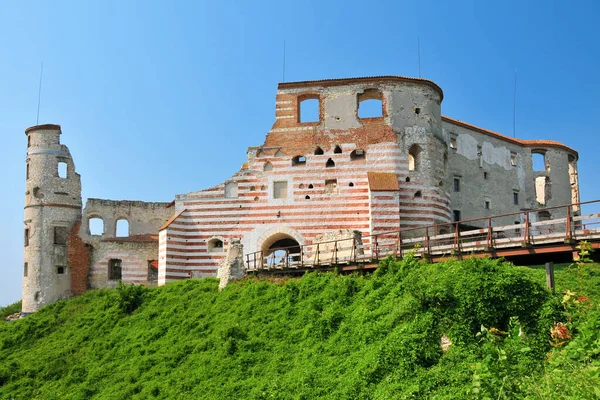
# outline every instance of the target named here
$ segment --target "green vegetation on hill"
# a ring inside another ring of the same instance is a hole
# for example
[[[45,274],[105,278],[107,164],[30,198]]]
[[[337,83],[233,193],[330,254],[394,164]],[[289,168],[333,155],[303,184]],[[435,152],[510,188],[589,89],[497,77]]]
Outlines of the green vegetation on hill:
[[[307,399],[412,398],[416,399],[517,398],[596,398],[600,355],[600,267],[568,268],[556,274],[557,290],[554,296],[544,288],[544,270],[512,266],[497,260],[473,259],[432,264],[421,263],[410,256],[401,261],[385,260],[374,274],[341,276],[331,273],[309,273],[300,278],[263,280],[248,278],[219,291],[215,279],[189,280],[151,289],[124,285],[114,290],[93,290],[71,300],[57,302],[22,320],[0,324],[0,398],[31,399],[143,399],[147,398],[200,399]],[[444,334],[453,343],[445,353],[439,344]],[[565,298],[566,288],[574,293]]]

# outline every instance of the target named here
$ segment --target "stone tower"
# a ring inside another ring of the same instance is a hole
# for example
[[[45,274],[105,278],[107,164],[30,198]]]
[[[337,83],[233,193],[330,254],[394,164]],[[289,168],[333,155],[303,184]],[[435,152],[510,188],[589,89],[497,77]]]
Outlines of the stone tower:
[[[33,312],[50,303],[71,296],[71,273],[67,260],[67,238],[74,224],[81,219],[82,207],[80,175],[75,172],[75,167],[68,148],[60,143],[61,126],[48,124],[30,127],[25,131],[28,141],[26,164],[26,183],[24,221],[24,257],[22,297],[22,312]]]

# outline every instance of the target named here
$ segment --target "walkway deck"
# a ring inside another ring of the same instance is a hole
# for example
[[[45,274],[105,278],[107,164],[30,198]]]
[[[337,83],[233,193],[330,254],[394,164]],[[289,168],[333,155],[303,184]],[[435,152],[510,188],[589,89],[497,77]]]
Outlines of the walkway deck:
[[[593,204],[600,207],[600,200],[588,202],[501,215],[437,225],[379,233],[357,239],[346,239],[271,250],[267,252],[262,251],[246,254],[245,260],[248,273],[290,273],[308,270],[324,270],[336,268],[343,271],[376,268],[378,261],[388,256],[401,257],[411,250],[416,256],[433,261],[474,255],[478,257],[489,256],[493,258],[498,257],[532,256],[541,254],[575,252],[577,242],[584,240],[592,242],[593,248],[600,248],[600,213],[592,213],[580,215],[582,206]],[[544,220],[544,215],[565,215],[561,218]]]

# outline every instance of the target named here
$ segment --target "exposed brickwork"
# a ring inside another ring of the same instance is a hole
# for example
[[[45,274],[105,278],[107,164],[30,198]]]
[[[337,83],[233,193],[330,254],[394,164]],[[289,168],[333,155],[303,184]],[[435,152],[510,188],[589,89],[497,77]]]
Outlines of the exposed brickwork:
[[[83,241],[79,234],[81,226],[81,219],[73,227],[68,237],[67,246],[67,259],[71,272],[71,290],[74,295],[79,295],[85,292],[88,287],[88,267],[90,259],[90,250]]]

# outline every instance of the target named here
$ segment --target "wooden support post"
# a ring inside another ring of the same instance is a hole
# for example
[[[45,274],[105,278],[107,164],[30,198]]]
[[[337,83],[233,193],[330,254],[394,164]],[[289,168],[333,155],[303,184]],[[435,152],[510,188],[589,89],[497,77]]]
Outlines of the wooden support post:
[[[568,207],[567,205],[566,220],[566,231],[564,241],[565,244],[573,244],[575,243],[575,239],[573,238],[572,217],[572,207],[570,204]]]
[[[548,262],[546,263],[545,264],[546,276],[546,280],[547,288],[553,292],[554,292],[555,285],[554,276],[554,267],[553,262]]]
[[[401,231],[398,232],[399,254],[399,258],[401,259],[403,258],[402,243],[402,238]]]
[[[315,260],[315,264],[314,264],[316,267],[319,263],[319,243],[317,243],[316,249]]]
[[[379,260],[379,251],[378,246],[377,235],[375,235],[373,236],[374,242],[374,258],[375,260]],[[372,252],[372,258],[373,256],[373,250]]]
[[[430,253],[430,244],[429,231],[429,227],[426,227],[425,230],[425,242],[424,251],[423,253],[424,257],[428,257]]]
[[[260,252],[260,268],[263,269],[264,267],[264,254],[262,249]]]
[[[487,241],[487,242],[485,251],[489,251],[493,249],[494,248],[493,237],[493,230],[492,226],[491,217],[490,218],[489,216],[488,221]]]
[[[454,246],[452,251],[452,255],[460,259],[461,255],[460,231],[459,226],[459,222],[456,222],[455,225]]]
[[[338,242],[337,239],[334,243],[334,264],[337,265],[338,261],[338,255],[337,257],[338,249]]]
[[[523,248],[527,248],[531,247],[530,226],[529,211],[525,212],[525,230],[522,245]]]

